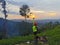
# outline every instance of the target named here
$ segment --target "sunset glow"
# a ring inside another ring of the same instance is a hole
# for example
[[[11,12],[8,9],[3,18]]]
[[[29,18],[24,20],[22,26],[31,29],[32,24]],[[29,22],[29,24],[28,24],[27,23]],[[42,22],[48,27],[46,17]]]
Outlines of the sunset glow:
[[[58,14],[55,12],[49,12],[48,15],[51,16],[56,16]]]
[[[19,10],[22,4],[26,4],[29,5],[29,8],[30,8],[30,12],[32,12],[35,16],[36,19],[49,19],[50,18],[50,19],[53,19],[54,16],[54,19],[60,19],[59,15],[60,16],[60,6],[59,5],[60,4],[60,1],[59,0],[37,0],[34,2],[34,0],[17,0],[15,1],[15,0],[6,0],[7,3],[6,9],[8,13],[7,13],[8,16],[7,19],[24,19],[24,17],[20,15],[19,15]],[[2,14],[0,14],[0,17],[4,17],[4,16],[2,16],[3,15],[3,13]],[[30,18],[33,18],[30,16]],[[1,13],[2,10],[0,12]],[[1,7],[0,8],[1,9]],[[0,5],[1,6],[1,5]],[[29,14],[30,15],[30,14]]]

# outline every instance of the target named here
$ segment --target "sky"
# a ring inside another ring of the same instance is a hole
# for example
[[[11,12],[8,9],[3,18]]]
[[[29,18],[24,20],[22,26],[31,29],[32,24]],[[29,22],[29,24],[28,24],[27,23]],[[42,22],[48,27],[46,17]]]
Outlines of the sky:
[[[35,15],[36,16],[35,19],[60,19],[59,16],[60,18],[60,0],[6,0],[7,4],[6,6],[7,8],[6,7],[8,17],[6,18],[9,19],[22,19],[24,18],[20,15],[19,14],[19,9],[23,4],[27,4],[30,8],[30,9],[34,16]],[[4,17],[4,16],[1,12],[0,10],[0,17]],[[1,11],[2,9],[1,4],[0,6]]]

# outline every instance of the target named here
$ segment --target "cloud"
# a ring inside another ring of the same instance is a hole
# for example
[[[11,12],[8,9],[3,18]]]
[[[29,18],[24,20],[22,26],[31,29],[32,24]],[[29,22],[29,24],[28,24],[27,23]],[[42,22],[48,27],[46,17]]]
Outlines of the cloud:
[[[60,0],[6,0],[7,2],[7,8],[8,14],[13,15],[19,15],[19,10],[20,6],[24,4],[28,4],[30,6],[31,12],[36,13],[34,14],[39,16],[38,17],[43,19],[44,18],[54,18],[52,17],[57,18],[59,18],[60,14],[60,13],[56,13],[59,12],[60,12],[60,7],[59,3],[60,5]],[[53,11],[53,12],[52,13],[52,11]]]
[[[12,4],[18,6],[16,5],[20,6],[21,4],[25,4],[25,3],[34,8],[38,10],[59,10],[60,8],[59,3],[60,5],[60,0],[5,0],[9,3]]]
[[[60,17],[58,17],[59,15],[57,12],[53,11],[45,11],[41,10],[41,11],[32,10],[34,16],[35,14],[37,20],[38,19],[56,19]]]
[[[7,0],[8,3],[18,6],[22,6],[21,5],[26,3],[27,4],[31,7],[32,7],[37,10],[60,10],[60,5],[59,7],[60,1],[60,0],[14,0],[10,1],[12,0]]]

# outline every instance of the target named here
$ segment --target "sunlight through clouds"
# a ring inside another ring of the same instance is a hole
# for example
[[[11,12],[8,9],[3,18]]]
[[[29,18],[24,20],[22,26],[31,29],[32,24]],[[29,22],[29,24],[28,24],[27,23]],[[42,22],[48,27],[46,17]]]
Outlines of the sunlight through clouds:
[[[22,18],[22,16],[20,17],[20,15],[19,15],[19,8],[20,8],[21,4],[24,4],[24,3],[28,4],[31,10],[32,13],[37,16],[37,19],[43,19],[43,18],[47,18],[48,19],[49,17],[52,19],[53,19],[53,17],[58,18],[60,19],[59,15],[60,16],[60,5],[59,4],[60,4],[60,0],[6,0],[7,1],[7,11],[9,12],[7,14],[9,15],[8,17],[8,19],[11,19],[12,18],[13,19],[14,16],[12,16],[12,15],[17,15],[18,18],[20,19],[20,18]],[[17,18],[15,17],[17,19]],[[1,14],[2,15],[2,14]],[[11,15],[11,16],[10,15]],[[1,17],[1,16],[0,16]],[[9,17],[10,16],[10,17]],[[12,17],[11,16],[12,16]],[[10,17],[11,17],[11,18]]]
[[[31,10],[31,12],[38,13],[45,13],[45,11],[43,11]]]

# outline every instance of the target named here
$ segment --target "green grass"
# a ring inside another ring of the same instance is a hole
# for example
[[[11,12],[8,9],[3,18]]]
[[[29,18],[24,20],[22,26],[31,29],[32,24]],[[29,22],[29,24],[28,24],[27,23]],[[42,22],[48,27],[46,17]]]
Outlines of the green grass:
[[[60,45],[60,26],[55,27],[54,29],[46,31],[46,32],[40,34],[38,34],[42,36],[45,35],[48,37],[48,41],[49,45]]]
[[[47,32],[43,32],[37,35],[41,36],[44,36],[45,34],[48,38],[48,41],[49,45],[60,45],[60,26],[58,26],[53,29],[45,31]],[[34,39],[34,36],[32,35],[28,35],[30,36],[20,36],[7,39],[0,40],[0,45],[13,45],[17,43],[22,43],[26,41],[29,41]]]
[[[33,34],[32,36],[30,35],[28,36],[20,36],[7,39],[0,40],[0,45],[13,45],[17,43],[19,44],[20,43],[28,41],[33,40]]]

